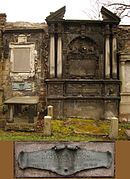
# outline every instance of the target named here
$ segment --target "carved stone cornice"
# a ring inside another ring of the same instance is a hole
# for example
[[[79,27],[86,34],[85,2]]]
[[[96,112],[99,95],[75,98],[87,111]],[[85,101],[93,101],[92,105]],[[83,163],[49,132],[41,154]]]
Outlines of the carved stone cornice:
[[[61,8],[54,12],[50,13],[50,15],[46,17],[47,24],[49,22],[50,22],[63,20],[63,18],[65,13],[66,7],[65,6]]]
[[[110,22],[114,23],[119,24],[120,20],[120,18],[114,13],[113,13],[104,7],[102,5],[101,12],[103,17],[103,21],[106,22],[112,23]]]

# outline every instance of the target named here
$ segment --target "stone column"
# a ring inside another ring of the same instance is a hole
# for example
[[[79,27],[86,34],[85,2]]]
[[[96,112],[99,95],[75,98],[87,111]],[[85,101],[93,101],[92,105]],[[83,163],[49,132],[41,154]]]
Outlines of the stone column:
[[[110,78],[110,34],[109,25],[106,25],[106,32],[105,47],[105,78]]]
[[[49,68],[50,72],[50,78],[54,78],[55,76],[55,38],[54,34],[51,34],[50,37],[50,60],[49,64],[50,62],[49,66],[50,64],[50,70]]]
[[[115,36],[114,36],[112,40],[112,74],[113,78],[117,78],[117,40]]]
[[[120,80],[122,81],[121,88],[121,93],[124,92],[125,92],[125,62],[123,61],[121,61],[120,72]]]
[[[57,50],[57,77],[60,78],[62,77],[62,42],[61,35],[58,35],[58,39]]]

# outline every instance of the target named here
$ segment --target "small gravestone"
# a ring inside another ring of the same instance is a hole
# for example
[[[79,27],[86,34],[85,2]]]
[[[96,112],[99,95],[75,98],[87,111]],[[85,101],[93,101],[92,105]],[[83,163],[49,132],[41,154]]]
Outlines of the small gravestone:
[[[49,105],[47,109],[48,115],[49,116],[51,116],[53,120],[53,106]]]
[[[52,117],[50,116],[45,116],[44,119],[44,136],[51,136],[51,123]]]
[[[110,126],[109,137],[111,139],[116,139],[118,136],[118,118],[115,117],[111,117],[110,121],[111,120]]]

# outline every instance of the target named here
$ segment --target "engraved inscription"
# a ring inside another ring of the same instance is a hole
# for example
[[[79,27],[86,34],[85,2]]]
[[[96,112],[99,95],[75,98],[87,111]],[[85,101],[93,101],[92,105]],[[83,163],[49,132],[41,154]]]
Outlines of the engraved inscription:
[[[85,96],[90,95],[88,96],[93,95],[101,95],[101,85],[97,84],[86,84],[82,83],[84,84],[80,83],[82,84],[67,84],[67,86],[66,91],[67,95],[74,95],[72,96],[80,95]]]
[[[110,168],[112,161],[112,156],[110,152],[104,152],[88,151],[80,148],[76,146],[57,146],[59,147],[54,147],[51,149],[35,152],[20,152],[19,156],[18,157],[18,162],[19,166],[21,169],[30,168],[35,168],[40,169],[49,170],[58,174],[65,176],[71,175],[82,170],[97,168],[101,167]]]

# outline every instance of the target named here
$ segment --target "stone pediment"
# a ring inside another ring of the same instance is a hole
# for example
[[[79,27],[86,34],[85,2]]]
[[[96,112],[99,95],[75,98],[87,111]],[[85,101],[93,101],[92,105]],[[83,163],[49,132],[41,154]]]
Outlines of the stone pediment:
[[[120,18],[114,13],[113,13],[104,7],[102,5],[101,11],[103,19],[103,21],[110,22],[114,22],[119,23],[120,22]]]
[[[47,22],[50,21],[62,20],[64,16],[66,8],[65,6],[61,8],[54,12],[51,12],[49,16],[46,17],[46,20]]]

